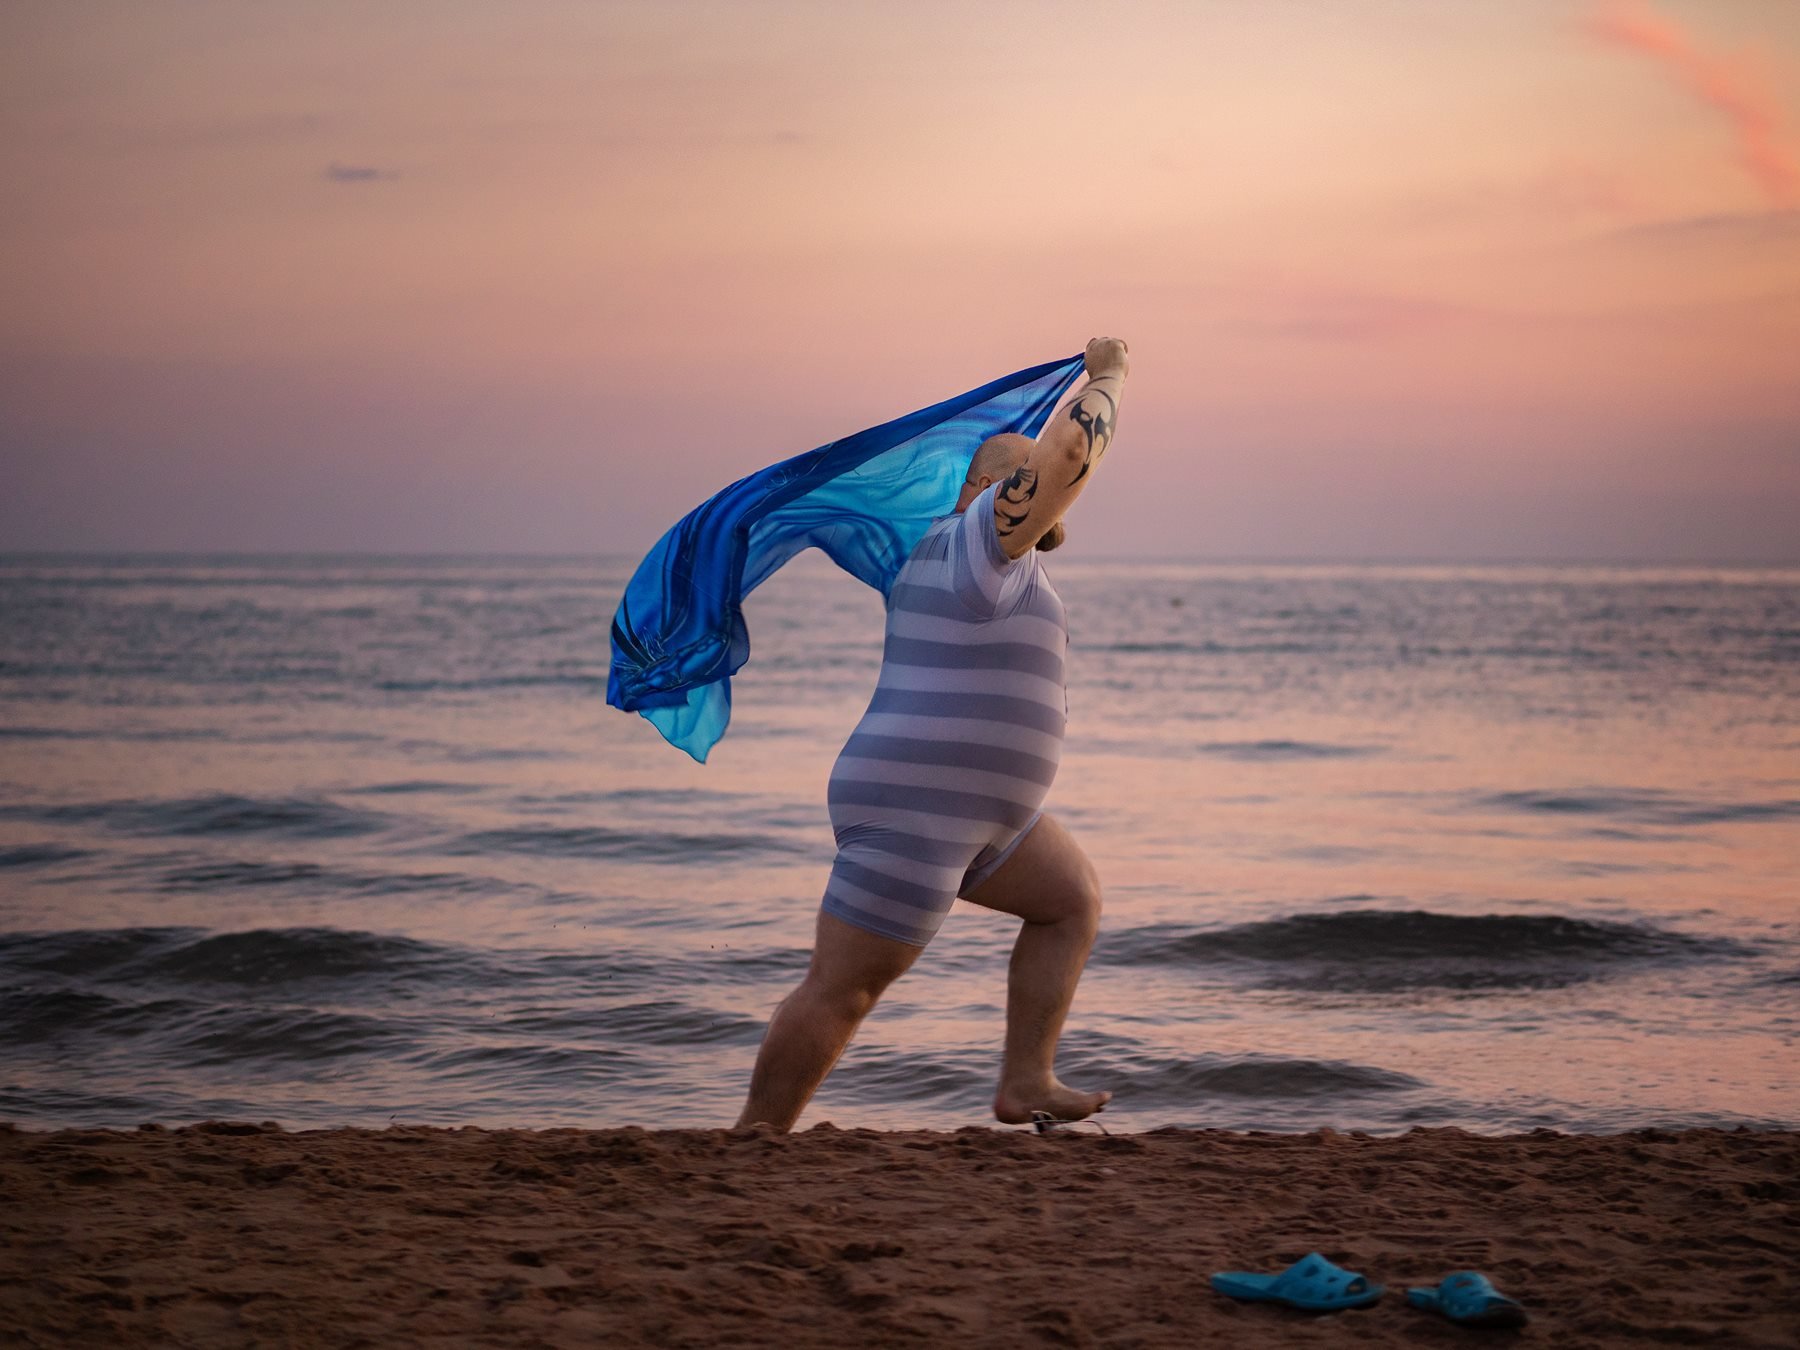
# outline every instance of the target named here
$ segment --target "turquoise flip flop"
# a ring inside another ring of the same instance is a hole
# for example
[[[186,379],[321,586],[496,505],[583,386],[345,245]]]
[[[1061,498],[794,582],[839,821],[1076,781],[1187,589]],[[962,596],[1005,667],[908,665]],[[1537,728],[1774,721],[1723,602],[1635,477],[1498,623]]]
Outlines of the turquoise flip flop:
[[[1485,1276],[1475,1271],[1459,1271],[1448,1275],[1434,1288],[1413,1287],[1406,1290],[1406,1301],[1411,1306],[1439,1313],[1458,1325],[1487,1328],[1523,1327],[1528,1321],[1528,1313],[1518,1302],[1499,1293]]]
[[[1384,1285],[1370,1285],[1363,1275],[1340,1268],[1315,1251],[1278,1274],[1270,1275],[1247,1272],[1221,1272],[1211,1276],[1211,1287],[1218,1292],[1239,1300],[1275,1302],[1308,1311],[1323,1312],[1366,1307],[1378,1301],[1384,1292]]]

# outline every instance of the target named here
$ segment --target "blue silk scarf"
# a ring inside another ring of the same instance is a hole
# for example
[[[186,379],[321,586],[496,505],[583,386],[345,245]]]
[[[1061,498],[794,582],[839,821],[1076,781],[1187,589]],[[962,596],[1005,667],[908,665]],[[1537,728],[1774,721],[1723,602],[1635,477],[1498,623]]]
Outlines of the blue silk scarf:
[[[625,589],[614,618],[607,703],[645,716],[669,742],[702,763],[726,730],[731,710],[730,678],[749,657],[749,634],[741,612],[744,599],[782,565],[807,547],[817,547],[850,574],[886,595],[900,569],[932,521],[953,511],[974,450],[989,436],[1009,431],[1035,437],[1083,368],[1082,356],[1022,370],[960,395],[775,464],[729,485],[678,521],[648,552]]]

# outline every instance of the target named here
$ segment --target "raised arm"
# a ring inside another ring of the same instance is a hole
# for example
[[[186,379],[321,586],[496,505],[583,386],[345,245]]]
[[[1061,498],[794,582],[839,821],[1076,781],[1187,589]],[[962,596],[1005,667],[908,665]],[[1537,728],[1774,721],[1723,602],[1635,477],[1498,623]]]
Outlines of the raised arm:
[[[1024,464],[1002,483],[994,499],[996,531],[1004,551],[1013,559],[1025,555],[1054,527],[1087,484],[1111,444],[1129,365],[1127,345],[1119,339],[1097,338],[1089,342],[1084,356],[1088,378],[1074,398],[1053,417]]]

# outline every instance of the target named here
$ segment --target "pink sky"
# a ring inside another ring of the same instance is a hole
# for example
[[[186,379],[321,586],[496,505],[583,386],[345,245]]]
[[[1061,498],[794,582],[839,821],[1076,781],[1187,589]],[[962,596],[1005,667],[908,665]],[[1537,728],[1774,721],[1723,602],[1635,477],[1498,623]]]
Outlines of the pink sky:
[[[548,3],[9,2],[0,13],[0,284],[0,548],[639,552],[681,512],[738,474],[1113,332],[1131,340],[1135,372],[1108,470],[1071,519],[1071,556],[1800,560],[1800,5],[1787,0],[1582,0],[1137,3]]]

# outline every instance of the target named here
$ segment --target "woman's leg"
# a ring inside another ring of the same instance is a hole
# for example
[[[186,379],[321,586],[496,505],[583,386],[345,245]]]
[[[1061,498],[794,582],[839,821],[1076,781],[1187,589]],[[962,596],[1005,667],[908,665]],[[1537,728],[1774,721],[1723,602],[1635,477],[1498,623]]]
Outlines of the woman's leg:
[[[764,1122],[789,1131],[886,987],[914,962],[922,948],[861,929],[821,911],[811,965],[802,983],[777,1007],[764,1038],[752,1076],[748,1099],[737,1123],[741,1127]]]
[[[1081,1119],[1103,1108],[1112,1093],[1080,1091],[1060,1083],[1053,1068],[1059,1036],[1100,923],[1101,897],[1098,875],[1079,845],[1053,817],[1045,814],[999,868],[962,897],[970,901],[1023,919],[1009,968],[1005,1053],[994,1108],[999,1121],[1026,1124],[1034,1111],[1046,1111],[1061,1119]]]

